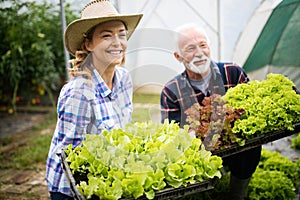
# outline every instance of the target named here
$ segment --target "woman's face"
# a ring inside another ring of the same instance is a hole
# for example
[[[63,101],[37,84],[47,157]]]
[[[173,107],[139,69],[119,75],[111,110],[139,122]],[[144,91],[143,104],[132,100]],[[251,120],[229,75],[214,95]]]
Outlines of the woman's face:
[[[100,66],[104,67],[120,65],[125,55],[127,47],[127,38],[125,25],[120,21],[109,21],[100,24],[96,27],[94,31],[92,36],[92,40],[86,42],[86,46],[87,50],[92,52],[94,65],[96,66]]]

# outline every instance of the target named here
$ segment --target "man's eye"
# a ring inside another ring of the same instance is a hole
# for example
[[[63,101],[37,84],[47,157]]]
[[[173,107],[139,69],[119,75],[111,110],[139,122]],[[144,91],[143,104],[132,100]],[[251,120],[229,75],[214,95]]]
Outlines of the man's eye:
[[[194,51],[195,49],[195,47],[191,47],[187,48],[187,51]]]

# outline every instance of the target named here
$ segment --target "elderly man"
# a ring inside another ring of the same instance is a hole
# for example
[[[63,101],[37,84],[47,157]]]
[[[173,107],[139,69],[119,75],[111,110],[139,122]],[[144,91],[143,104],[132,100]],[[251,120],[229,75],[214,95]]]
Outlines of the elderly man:
[[[214,94],[224,95],[229,88],[241,83],[247,83],[249,80],[242,68],[230,62],[226,63],[215,62],[211,60],[210,51],[209,40],[204,30],[194,24],[186,24],[176,29],[176,42],[178,49],[174,53],[175,58],[185,66],[185,71],[178,75],[168,82],[164,87],[161,94],[162,122],[166,119],[170,121],[174,120],[179,123],[182,128],[187,123],[185,111],[195,103],[201,104],[202,100],[207,96]],[[247,190],[250,179],[256,168],[260,159],[261,149],[261,145],[259,147],[230,156],[224,159],[224,165],[229,167],[231,173],[229,199],[244,199],[247,195]]]

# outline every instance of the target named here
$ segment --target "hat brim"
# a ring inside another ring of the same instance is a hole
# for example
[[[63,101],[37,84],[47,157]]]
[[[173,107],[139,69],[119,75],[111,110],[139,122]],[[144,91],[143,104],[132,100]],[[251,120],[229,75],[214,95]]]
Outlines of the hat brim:
[[[143,15],[144,14],[132,14],[130,15],[117,15],[109,16],[98,18],[93,18],[79,19],[74,21],[68,25],[65,31],[64,36],[64,40],[65,46],[69,53],[73,55],[74,56],[76,51],[79,49],[83,40],[83,36],[89,29],[98,24],[105,22],[114,20],[118,20],[122,21],[126,24],[128,32],[128,34],[127,38],[129,39],[139,23]]]

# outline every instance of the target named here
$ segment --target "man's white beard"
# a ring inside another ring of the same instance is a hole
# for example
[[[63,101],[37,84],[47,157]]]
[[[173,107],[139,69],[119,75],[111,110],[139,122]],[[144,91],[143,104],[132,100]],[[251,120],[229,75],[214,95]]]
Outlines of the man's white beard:
[[[195,59],[195,57],[188,65],[186,62],[186,67],[191,71],[198,74],[203,74],[208,71],[208,70],[210,66],[210,59],[208,57],[204,57],[204,58],[206,61],[207,62],[203,65],[199,65],[199,66],[194,65],[195,60],[196,61],[199,61],[199,58]],[[203,60],[203,57],[200,59]]]

